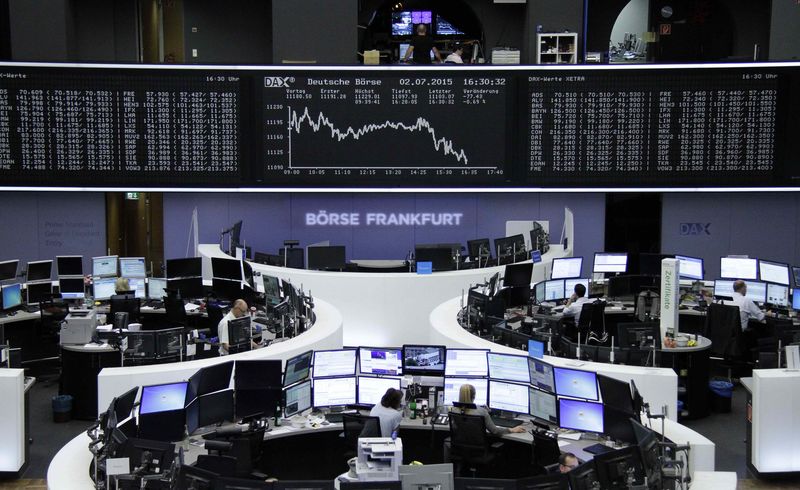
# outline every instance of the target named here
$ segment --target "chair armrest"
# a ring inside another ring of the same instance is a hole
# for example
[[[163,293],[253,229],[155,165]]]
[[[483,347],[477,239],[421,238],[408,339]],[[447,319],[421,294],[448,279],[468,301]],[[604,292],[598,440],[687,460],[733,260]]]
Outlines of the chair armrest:
[[[503,447],[504,446],[504,442],[498,441],[496,442],[494,442],[489,446],[493,449],[499,449]]]

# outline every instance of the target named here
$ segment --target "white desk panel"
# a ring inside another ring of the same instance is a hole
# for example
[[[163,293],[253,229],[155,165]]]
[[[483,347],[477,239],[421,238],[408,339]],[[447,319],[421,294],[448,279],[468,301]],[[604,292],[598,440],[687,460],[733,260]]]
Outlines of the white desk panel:
[[[757,369],[753,371],[752,386],[752,464],[760,472],[764,473],[800,471],[800,447],[797,443],[797,439],[800,434],[800,372],[783,369]]]
[[[17,472],[24,463],[24,446],[26,442],[24,432],[24,369],[7,369],[0,369],[0,391],[3,395],[0,399],[0,433],[0,472]]]

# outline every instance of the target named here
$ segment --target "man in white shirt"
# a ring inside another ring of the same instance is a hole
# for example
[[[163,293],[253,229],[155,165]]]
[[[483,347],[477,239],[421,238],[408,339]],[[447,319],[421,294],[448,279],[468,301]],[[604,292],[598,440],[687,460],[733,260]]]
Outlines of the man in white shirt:
[[[573,317],[576,325],[579,323],[582,309],[584,304],[591,302],[591,300],[586,297],[586,288],[583,284],[579,283],[574,286],[574,291],[567,302],[563,310],[563,317]]]
[[[452,53],[451,53],[445,58],[444,63],[459,64],[463,64],[463,58],[462,60],[463,51],[463,45],[460,44],[455,46]]]
[[[765,313],[760,310],[751,299],[746,298],[747,288],[745,281],[741,280],[734,281],[733,289],[734,291],[732,296],[733,300],[733,304],[739,308],[741,320],[741,327],[743,331],[747,328],[749,320],[752,318],[760,322],[764,320]]]
[[[249,309],[247,303],[241,299],[237,299],[234,303],[230,311],[222,318],[218,324],[219,352],[220,356],[229,355],[229,339],[228,322],[237,318],[240,318],[249,313]]]

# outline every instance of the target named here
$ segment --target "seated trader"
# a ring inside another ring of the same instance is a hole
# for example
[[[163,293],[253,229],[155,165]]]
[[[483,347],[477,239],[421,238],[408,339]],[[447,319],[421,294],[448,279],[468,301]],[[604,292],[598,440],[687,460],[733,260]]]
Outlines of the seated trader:
[[[241,299],[237,299],[228,313],[222,318],[218,324],[219,352],[219,356],[229,355],[229,340],[228,321],[240,318],[249,313],[249,309],[247,303]]]
[[[116,279],[115,284],[115,293],[119,295],[120,294],[130,293],[131,291],[129,281],[127,278],[121,277]]]
[[[382,397],[379,403],[374,405],[369,415],[380,419],[381,437],[391,437],[392,433],[398,429],[402,418],[401,405],[403,396],[402,391],[390,387]]]
[[[465,414],[483,416],[487,431],[497,436],[509,433],[521,433],[527,431],[521,426],[510,428],[500,427],[496,426],[489,415],[489,411],[484,407],[478,407],[474,409],[470,408],[460,410]],[[459,403],[468,404],[474,404],[476,393],[475,387],[470,384],[463,384],[460,389],[459,394]]]
[[[583,284],[579,283],[574,286],[574,291],[565,305],[563,312],[563,317],[573,317],[576,325],[579,323],[583,305],[592,301],[586,297],[586,288]]]
[[[568,473],[579,465],[579,462],[576,456],[573,453],[568,452],[562,453],[559,457],[559,466],[558,468],[560,473]]]
[[[416,28],[416,36],[414,36],[406,52],[403,57],[403,61],[407,62],[410,56],[414,64],[432,64],[430,53],[432,50],[437,60],[441,62],[442,58],[431,37],[427,35],[427,26],[424,24],[418,24]]]
[[[449,64],[463,64],[463,60],[462,58],[464,49],[462,44],[457,44],[454,48],[452,53],[445,58],[444,63]]]
[[[747,288],[745,281],[741,280],[736,280],[733,285],[733,304],[739,308],[741,320],[741,327],[743,331],[747,328],[749,320],[752,318],[760,322],[764,320],[765,314],[755,304],[751,299],[746,298]]]

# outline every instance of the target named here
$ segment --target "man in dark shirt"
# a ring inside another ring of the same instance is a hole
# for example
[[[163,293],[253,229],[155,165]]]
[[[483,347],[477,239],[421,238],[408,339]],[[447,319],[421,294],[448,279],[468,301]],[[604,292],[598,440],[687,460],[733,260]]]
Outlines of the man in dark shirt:
[[[412,39],[411,43],[404,56],[403,61],[408,61],[409,57],[413,57],[412,59],[414,64],[431,64],[430,52],[432,50],[437,60],[441,63],[442,59],[438,50],[434,45],[433,39],[427,35],[427,28],[425,24],[418,24],[416,28],[416,36]]]

